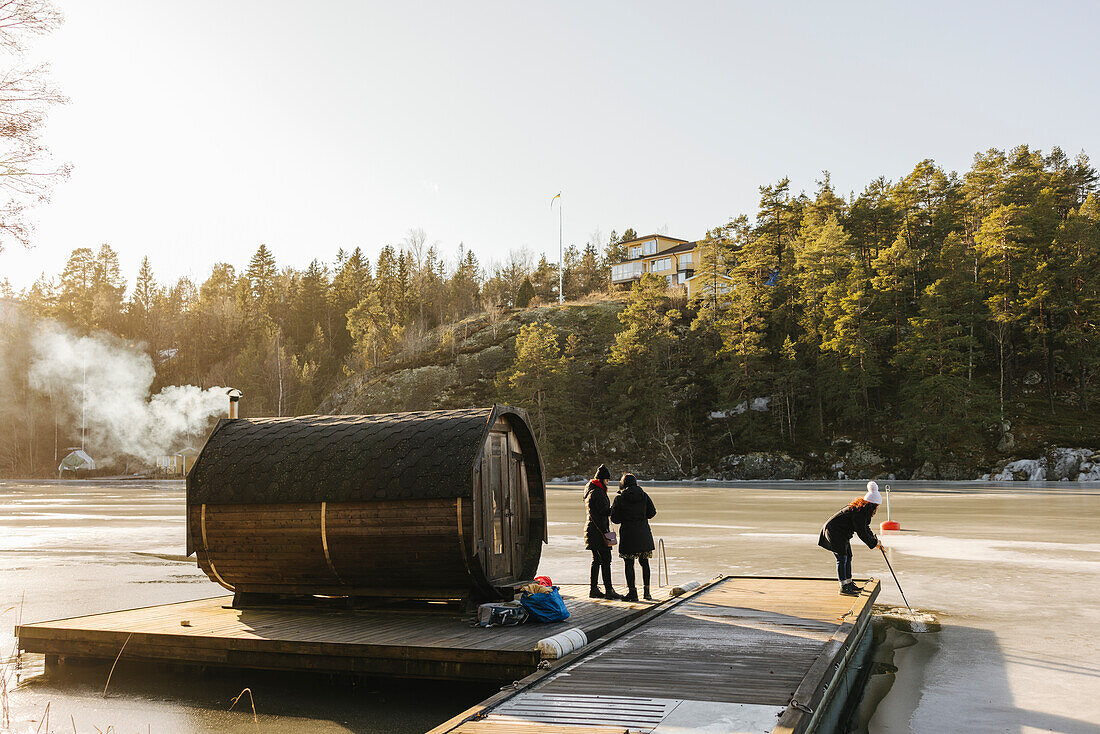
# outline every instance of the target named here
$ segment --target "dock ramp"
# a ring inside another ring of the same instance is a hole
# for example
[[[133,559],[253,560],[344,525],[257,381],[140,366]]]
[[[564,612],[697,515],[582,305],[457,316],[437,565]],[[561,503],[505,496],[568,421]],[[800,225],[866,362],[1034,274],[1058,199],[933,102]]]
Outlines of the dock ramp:
[[[838,596],[835,580],[728,576],[720,578],[635,620],[601,641],[563,659],[551,669],[529,677],[432,731],[436,734],[649,734],[688,734],[692,732],[773,732],[777,734],[799,734],[818,730],[841,696],[849,661],[864,642],[879,581],[865,582],[860,596]]]

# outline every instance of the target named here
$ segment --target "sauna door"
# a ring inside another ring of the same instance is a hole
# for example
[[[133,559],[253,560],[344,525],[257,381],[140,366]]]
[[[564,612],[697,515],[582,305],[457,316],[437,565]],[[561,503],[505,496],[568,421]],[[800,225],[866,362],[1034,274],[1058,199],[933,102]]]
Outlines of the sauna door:
[[[492,579],[514,578],[519,571],[522,561],[521,547],[524,516],[522,497],[524,480],[521,455],[512,450],[514,441],[510,431],[493,429],[490,433],[483,456],[481,471],[483,507],[481,515],[483,519],[481,536],[486,546],[485,560]]]

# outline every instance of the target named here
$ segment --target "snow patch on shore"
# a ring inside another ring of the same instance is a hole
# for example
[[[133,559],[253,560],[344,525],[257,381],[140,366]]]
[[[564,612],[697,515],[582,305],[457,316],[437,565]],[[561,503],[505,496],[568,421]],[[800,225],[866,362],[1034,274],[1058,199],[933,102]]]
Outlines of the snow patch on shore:
[[[1022,459],[1006,463],[1000,471],[981,477],[990,481],[1100,481],[1100,454],[1091,449],[1079,448],[1055,448],[1048,455],[1035,459]]]

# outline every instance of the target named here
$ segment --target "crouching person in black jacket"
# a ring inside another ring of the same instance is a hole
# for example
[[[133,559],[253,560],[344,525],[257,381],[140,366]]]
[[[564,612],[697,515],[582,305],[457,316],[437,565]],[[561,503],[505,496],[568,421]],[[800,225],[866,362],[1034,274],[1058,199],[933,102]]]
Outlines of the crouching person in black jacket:
[[[840,593],[846,595],[859,595],[860,589],[853,582],[851,569],[852,553],[850,539],[856,534],[871,550],[884,547],[870,528],[870,522],[882,500],[877,483],[870,480],[867,485],[868,491],[862,498],[857,498],[830,517],[821,530],[818,545],[834,553],[836,560],[838,578],[841,586]]]
[[[620,489],[611,508],[611,521],[620,524],[619,554],[625,564],[625,572],[628,588],[627,601],[638,601],[634,561],[637,560],[642,570],[644,589],[643,599],[652,600],[650,592],[651,571],[649,562],[655,546],[649,522],[656,514],[656,509],[651,499],[638,484],[635,475],[627,473],[620,480]]]

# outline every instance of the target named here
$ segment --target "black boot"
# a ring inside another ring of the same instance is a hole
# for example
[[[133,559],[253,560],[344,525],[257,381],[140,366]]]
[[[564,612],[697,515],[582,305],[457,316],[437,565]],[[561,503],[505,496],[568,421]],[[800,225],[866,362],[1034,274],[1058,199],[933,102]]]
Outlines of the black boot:
[[[614,591],[611,581],[611,568],[610,559],[600,565],[600,569],[604,584],[604,589],[603,598],[610,600],[620,600],[621,596]],[[596,587],[596,577],[594,571],[592,585]]]
[[[643,598],[644,600],[651,601],[654,599],[651,595],[649,586],[648,585],[644,587]]]
[[[849,583],[842,586],[839,593],[842,595],[853,596],[858,596],[860,593],[860,589],[852,583]]]
[[[630,586],[628,590],[628,594],[623,598],[624,601],[635,602],[639,600],[636,587]]]
[[[599,590],[599,576],[601,569],[601,565],[594,559],[591,567],[590,578],[590,587],[589,598],[599,599],[604,598],[604,594]]]

